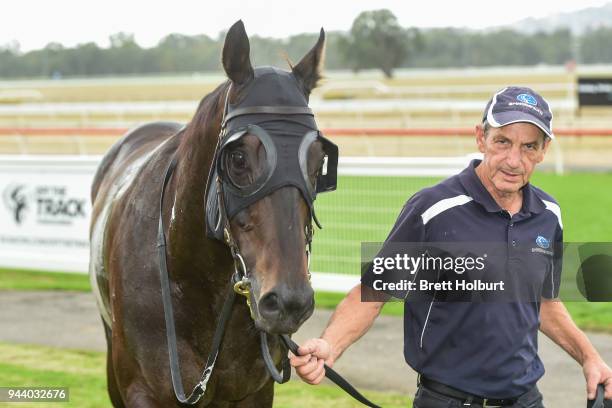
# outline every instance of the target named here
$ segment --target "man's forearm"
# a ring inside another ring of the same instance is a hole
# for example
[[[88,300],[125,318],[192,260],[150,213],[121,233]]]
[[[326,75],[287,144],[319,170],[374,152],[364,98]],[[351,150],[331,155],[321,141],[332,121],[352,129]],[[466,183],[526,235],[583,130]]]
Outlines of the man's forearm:
[[[332,361],[337,360],[347,348],[361,337],[370,328],[383,306],[385,302],[362,302],[361,291],[363,285],[358,285],[350,291],[346,297],[337,307],[321,337],[330,344],[332,353]],[[363,290],[369,290],[365,286]]]
[[[601,358],[585,334],[576,326],[564,305],[561,301],[552,301],[544,300],[541,305],[541,323],[540,330],[561,347],[580,364],[583,365],[588,359]]]

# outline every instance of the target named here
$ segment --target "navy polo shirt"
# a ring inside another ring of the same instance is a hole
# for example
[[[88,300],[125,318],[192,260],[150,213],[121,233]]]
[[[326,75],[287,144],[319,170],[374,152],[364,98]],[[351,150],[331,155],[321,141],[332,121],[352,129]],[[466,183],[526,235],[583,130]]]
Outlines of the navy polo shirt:
[[[532,301],[502,302],[444,302],[435,297],[430,301],[406,302],[404,314],[404,353],[407,363],[420,374],[460,390],[488,398],[510,398],[518,396],[530,390],[544,373],[544,367],[537,353],[540,298],[557,298],[559,289],[562,251],[556,250],[553,256],[544,256],[538,252],[518,251],[520,247],[536,247],[535,242],[543,237],[555,248],[562,248],[562,225],[560,207],[551,196],[529,184],[523,186],[523,204],[521,210],[512,216],[500,207],[485,188],[474,171],[481,161],[475,159],[466,169],[432,187],[421,190],[406,203],[384,245],[412,242],[479,242],[498,243],[507,247],[502,261],[495,261],[510,272],[529,269],[531,274],[529,283],[540,295]],[[372,287],[371,274],[365,273],[361,282]]]

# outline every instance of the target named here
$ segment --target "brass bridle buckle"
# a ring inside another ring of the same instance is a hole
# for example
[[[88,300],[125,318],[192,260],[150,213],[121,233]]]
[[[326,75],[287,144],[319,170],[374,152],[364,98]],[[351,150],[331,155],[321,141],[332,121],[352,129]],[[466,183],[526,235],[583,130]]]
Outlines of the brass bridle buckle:
[[[240,280],[236,281],[233,287],[234,292],[245,297],[247,305],[249,308],[250,314],[252,319],[256,319],[255,318],[251,302],[251,284],[246,276]]]
[[[249,280],[245,277],[235,282],[235,283],[233,287],[234,290],[237,294],[250,298],[250,289],[251,285]]]
[[[234,252],[235,272],[234,278],[235,282],[233,288],[234,292],[245,297],[247,305],[249,308],[250,314],[252,319],[255,319],[255,317],[252,305],[251,294],[251,283],[247,276],[247,269],[244,260],[240,254],[236,251]]]

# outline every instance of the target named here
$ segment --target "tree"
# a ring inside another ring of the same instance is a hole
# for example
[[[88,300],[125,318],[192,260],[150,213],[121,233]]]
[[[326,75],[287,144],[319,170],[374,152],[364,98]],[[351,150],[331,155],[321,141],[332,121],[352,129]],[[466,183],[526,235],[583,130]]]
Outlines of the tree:
[[[370,68],[377,68],[382,70],[386,77],[391,78],[394,68],[401,66],[411,50],[418,36],[418,31],[414,29],[409,31],[402,28],[393,13],[386,9],[362,12],[354,21],[348,35],[340,44],[343,51],[346,62],[355,70]]]
[[[580,41],[580,51],[581,61],[588,64],[599,63],[606,63],[612,61],[612,47],[610,47],[612,40],[612,28],[606,27],[599,27],[599,28],[588,30],[583,35]]]

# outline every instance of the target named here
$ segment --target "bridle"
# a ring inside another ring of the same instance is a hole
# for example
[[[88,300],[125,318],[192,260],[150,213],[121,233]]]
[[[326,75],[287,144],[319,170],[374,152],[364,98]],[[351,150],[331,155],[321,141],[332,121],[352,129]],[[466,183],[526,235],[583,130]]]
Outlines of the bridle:
[[[177,399],[181,404],[194,405],[201,399],[205,392],[216,362],[227,323],[230,317],[236,294],[245,296],[252,318],[255,318],[257,305],[253,300],[253,290],[244,259],[234,238],[231,233],[229,218],[225,212],[223,185],[218,175],[214,181],[217,185],[217,198],[219,206],[219,223],[223,223],[223,236],[225,244],[229,247],[234,263],[234,272],[231,277],[219,319],[216,326],[210,351],[199,381],[187,397],[184,391],[179,361],[175,326],[167,263],[165,230],[163,219],[163,204],[166,187],[177,164],[177,158],[175,154],[166,169],[160,194],[157,245],[158,251],[161,288],[172,384]],[[312,111],[309,107],[258,106],[236,109],[228,115],[229,97],[232,86],[230,82],[225,98],[221,127],[206,185],[206,192],[210,192],[211,180],[221,140],[226,134],[226,124],[231,118],[242,115],[266,113],[285,115],[312,115]],[[260,341],[262,356],[267,369],[273,380],[280,384],[287,382],[290,378],[291,370],[286,351],[289,350],[298,355],[298,345],[286,335],[279,335],[280,342],[286,349],[283,355],[281,372],[278,371],[270,353],[268,342],[268,333],[260,330]],[[325,366],[326,376],[367,407],[379,407],[368,400],[331,368]],[[311,243],[314,230],[312,224],[313,212],[305,229],[307,263],[310,268]]]
[[[219,175],[216,175],[215,180],[219,213],[217,223],[223,223],[223,237],[225,244],[229,247],[234,263],[233,288],[234,292],[245,297],[252,319],[256,318],[256,304],[253,300],[252,286],[245,262],[238,245],[231,232],[229,217],[226,213],[226,206],[224,200],[223,184]],[[305,107],[263,106],[248,107],[236,109],[229,114],[229,103],[232,86],[230,81],[225,97],[220,131],[213,157],[213,162],[208,173],[206,190],[208,193],[216,161],[219,160],[218,153],[221,141],[226,135],[228,121],[233,118],[244,115],[259,114],[263,113],[285,115],[313,115],[312,109]],[[312,241],[314,230],[312,224],[312,213],[309,221],[305,228],[306,251],[309,281],[311,277],[309,270]]]

